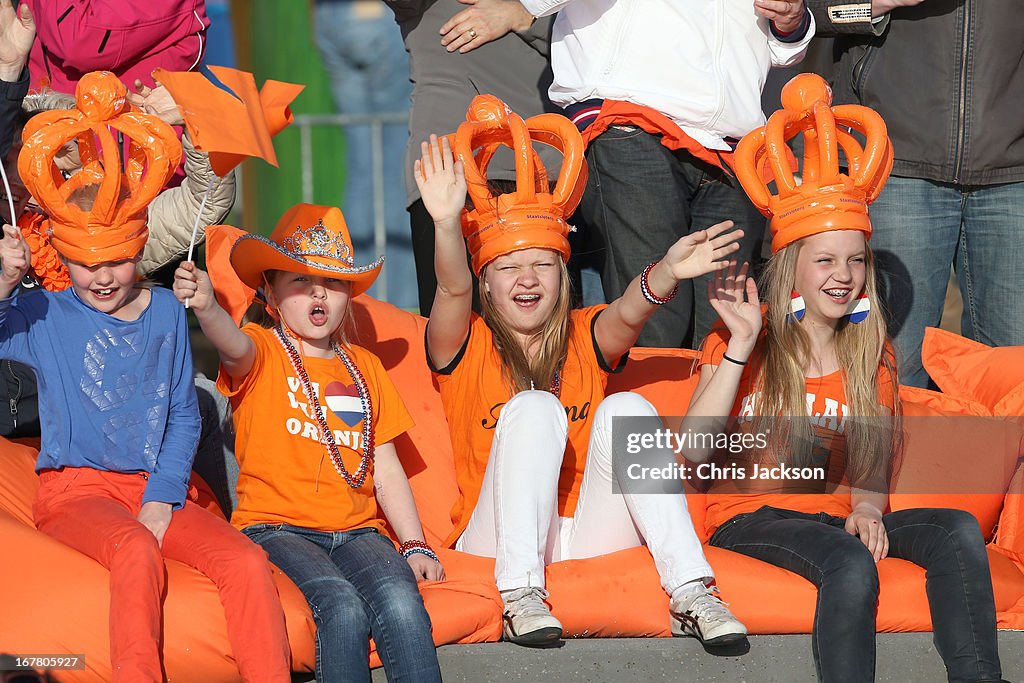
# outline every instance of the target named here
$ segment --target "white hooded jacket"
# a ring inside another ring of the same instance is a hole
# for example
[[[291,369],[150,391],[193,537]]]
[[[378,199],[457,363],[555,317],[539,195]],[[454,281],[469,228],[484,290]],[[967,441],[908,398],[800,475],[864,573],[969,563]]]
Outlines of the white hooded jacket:
[[[684,132],[708,149],[730,149],[724,138],[737,139],[766,122],[759,99],[769,68],[799,63],[814,33],[813,17],[806,35],[796,42],[786,43],[774,36],[767,20],[756,15],[752,0],[520,0],[528,12],[538,17],[558,12],[553,27],[551,58],[554,80],[549,92],[551,101],[562,108],[594,98],[632,102],[660,112],[677,123]]]

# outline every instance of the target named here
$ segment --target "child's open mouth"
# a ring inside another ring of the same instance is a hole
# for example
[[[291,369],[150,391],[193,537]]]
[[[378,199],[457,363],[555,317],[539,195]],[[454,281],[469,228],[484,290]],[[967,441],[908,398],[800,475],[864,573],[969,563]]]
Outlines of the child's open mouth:
[[[822,291],[835,302],[839,304],[846,303],[852,290],[849,288],[829,288]]]
[[[328,317],[328,312],[325,306],[321,304],[315,304],[311,310],[309,316],[311,322],[317,326],[321,326],[327,323]]]
[[[521,308],[528,309],[532,309],[536,307],[541,299],[541,294],[520,294],[513,297],[513,301]]]
[[[91,289],[90,291],[95,298],[99,300],[108,300],[113,297],[116,290],[115,288],[105,288],[103,289]]]

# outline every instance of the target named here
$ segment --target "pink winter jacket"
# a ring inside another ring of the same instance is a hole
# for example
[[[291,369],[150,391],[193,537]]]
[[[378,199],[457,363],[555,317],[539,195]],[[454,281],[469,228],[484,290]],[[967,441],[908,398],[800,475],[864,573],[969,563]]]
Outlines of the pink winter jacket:
[[[37,90],[45,83],[58,92],[74,93],[77,82],[83,74],[97,70],[113,71],[130,88],[137,77],[152,88],[151,72],[159,66],[173,72],[198,69],[205,48],[206,30],[210,23],[203,0],[27,0],[37,23],[37,37],[30,56],[30,89]]]

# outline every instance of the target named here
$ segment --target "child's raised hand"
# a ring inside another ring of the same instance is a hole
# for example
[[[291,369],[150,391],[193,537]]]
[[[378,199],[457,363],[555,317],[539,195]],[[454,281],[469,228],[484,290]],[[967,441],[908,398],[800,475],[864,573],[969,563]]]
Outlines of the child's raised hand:
[[[726,267],[727,262],[722,260],[740,247],[737,240],[743,236],[743,231],[738,229],[729,231],[734,225],[733,221],[727,220],[700,231],[684,236],[669,248],[662,261],[671,271],[676,280],[691,279]]]
[[[0,241],[0,279],[9,292],[20,283],[27,273],[31,262],[31,252],[19,229],[8,224],[3,224],[3,237]]]
[[[421,142],[421,158],[414,163],[414,175],[424,206],[428,211],[436,224],[458,225],[460,215],[465,206],[467,189],[463,165],[461,161],[455,160],[447,136],[438,141],[437,136],[432,134],[429,142]]]
[[[216,303],[211,282],[207,273],[199,268],[192,261],[183,261],[174,273],[173,292],[182,304],[189,300],[189,305],[199,313],[206,311]]]
[[[744,262],[737,273],[735,260],[728,261],[726,270],[716,272],[712,281],[708,283],[708,296],[710,304],[726,325],[733,340],[750,344],[752,350],[762,326],[762,314],[755,280],[747,277],[748,263]]]
[[[171,504],[157,501],[149,501],[142,505],[136,519],[152,532],[158,543],[161,546],[165,534],[171,520],[172,512],[172,508]]]
[[[425,580],[428,581],[441,581],[445,580],[445,573],[443,567],[440,562],[436,561],[422,553],[414,553],[409,556],[407,560],[418,582]]]

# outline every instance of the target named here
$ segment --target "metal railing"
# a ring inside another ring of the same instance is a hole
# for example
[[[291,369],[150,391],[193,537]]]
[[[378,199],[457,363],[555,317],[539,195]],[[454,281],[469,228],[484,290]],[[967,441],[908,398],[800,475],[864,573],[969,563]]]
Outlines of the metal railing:
[[[333,127],[343,130],[346,126],[369,125],[371,132],[371,149],[372,159],[371,168],[373,183],[373,220],[375,254],[385,254],[387,244],[387,232],[384,210],[383,135],[383,126],[390,124],[408,124],[409,116],[408,112],[357,114],[302,114],[295,117],[294,125],[298,128],[300,139],[300,152],[302,179],[302,202],[314,203],[314,175],[312,129],[316,127]],[[388,293],[386,279],[382,277],[375,282],[376,298],[386,302]],[[346,169],[349,174],[354,169]]]

